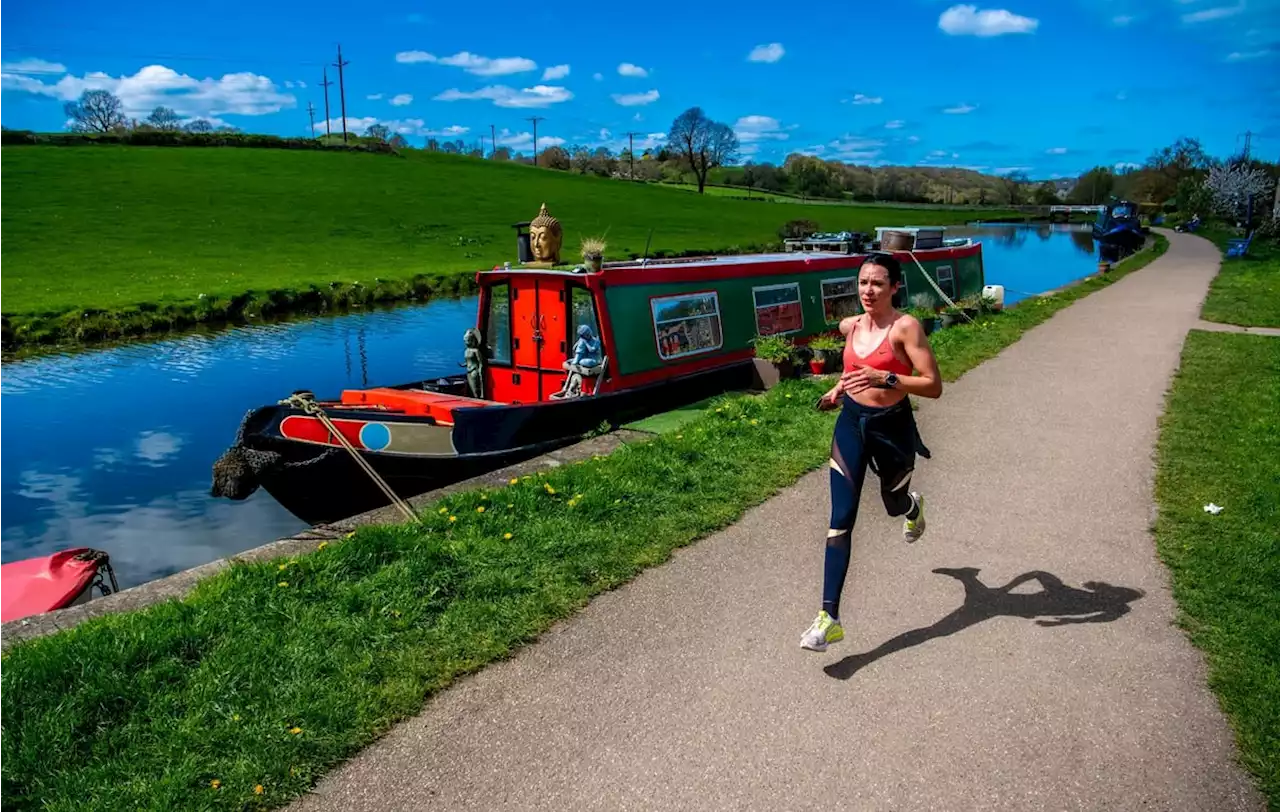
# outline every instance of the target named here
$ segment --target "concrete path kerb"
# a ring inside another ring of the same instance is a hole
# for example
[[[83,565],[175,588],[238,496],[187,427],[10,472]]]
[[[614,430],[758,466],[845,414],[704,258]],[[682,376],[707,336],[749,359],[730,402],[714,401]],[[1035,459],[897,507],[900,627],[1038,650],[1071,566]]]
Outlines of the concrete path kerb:
[[[305,810],[544,809],[979,810],[1259,810],[1264,802],[1236,762],[1232,735],[1206,683],[1202,658],[1174,625],[1175,608],[1148,529],[1152,513],[1152,452],[1166,388],[1218,262],[1218,250],[1199,237],[1168,233],[1168,255],[1058,314],[918,410],[921,432],[935,455],[916,474],[929,503],[929,531],[915,546],[902,544],[899,524],[884,516],[873,486],[864,495],[843,606],[847,638],[822,656],[800,650],[797,641],[819,607],[828,500],[825,470],[813,473],[730,528],[681,552],[626,587],[603,596],[530,647],[436,697],[423,711],[327,778],[296,807]]]

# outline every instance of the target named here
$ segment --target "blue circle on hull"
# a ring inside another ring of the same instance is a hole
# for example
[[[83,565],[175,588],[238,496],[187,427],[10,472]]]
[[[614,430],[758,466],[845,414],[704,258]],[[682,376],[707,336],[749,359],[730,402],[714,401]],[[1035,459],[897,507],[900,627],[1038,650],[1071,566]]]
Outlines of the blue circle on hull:
[[[379,423],[367,423],[361,428],[359,437],[362,444],[366,449],[377,451],[385,449],[390,444],[390,431],[386,425]]]

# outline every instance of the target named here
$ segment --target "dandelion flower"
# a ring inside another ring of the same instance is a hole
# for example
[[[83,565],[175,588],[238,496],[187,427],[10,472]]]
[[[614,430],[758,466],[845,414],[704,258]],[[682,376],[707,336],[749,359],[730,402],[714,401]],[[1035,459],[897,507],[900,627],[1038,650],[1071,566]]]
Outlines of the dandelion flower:
[[[484,513],[486,509],[485,506],[479,506],[475,509],[477,513]]]
[[[277,566],[279,571],[284,571],[290,565],[287,563],[283,563]]]
[[[758,425],[758,420],[754,419],[753,419],[750,421],[751,425]]]
[[[544,487],[547,493],[551,495],[555,495],[556,491],[553,486],[550,485],[550,483],[544,483]]]
[[[448,520],[451,524],[457,521],[457,516],[455,515],[451,515]]]
[[[210,787],[216,790],[219,789],[222,783],[220,779],[214,779],[210,781]]]
[[[515,485],[519,483],[519,479],[516,477],[512,477],[509,481],[510,486],[511,485]]]
[[[449,510],[445,507],[441,507],[438,512],[442,515],[446,514]]]
[[[239,714],[233,714],[232,719],[234,721],[240,721],[241,718]]]
[[[286,581],[282,581],[278,583],[278,587],[285,588],[289,586],[289,583]]]
[[[265,790],[264,786],[260,784],[256,784],[253,791],[255,795],[260,795],[264,794]]]
[[[329,542],[325,541],[323,542],[322,542],[317,546],[317,550],[321,550],[327,547]]]
[[[510,540],[513,538],[513,534],[509,532],[508,532],[503,535],[504,540]]]
[[[355,532],[353,531],[346,534],[345,537],[349,539],[354,537],[355,536]]]
[[[294,726],[296,727],[291,728],[288,732],[293,735],[298,735],[303,732],[300,727]]]
[[[514,504],[512,503],[508,503],[507,506],[508,509],[510,509],[514,508]]]

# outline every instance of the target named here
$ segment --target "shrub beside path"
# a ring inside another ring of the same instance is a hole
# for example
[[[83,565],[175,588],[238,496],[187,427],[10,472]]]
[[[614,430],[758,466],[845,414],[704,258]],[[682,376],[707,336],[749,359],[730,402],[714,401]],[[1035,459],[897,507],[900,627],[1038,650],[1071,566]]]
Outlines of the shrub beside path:
[[[1171,249],[1153,264],[1072,305],[919,408],[921,432],[935,457],[921,463],[916,482],[927,496],[929,531],[911,547],[879,505],[873,478],[864,495],[843,607],[847,638],[822,655],[800,650],[797,641],[819,607],[828,500],[825,469],[811,474],[724,531],[676,553],[672,561],[607,594],[512,657],[441,693],[422,712],[333,773],[294,806],[300,810],[537,809],[1044,809],[1261,810],[1265,803],[1236,761],[1232,734],[1207,684],[1203,658],[1174,624],[1176,609],[1152,537],[1152,455],[1165,391],[1220,259],[1216,247],[1197,237],[1166,232]]]

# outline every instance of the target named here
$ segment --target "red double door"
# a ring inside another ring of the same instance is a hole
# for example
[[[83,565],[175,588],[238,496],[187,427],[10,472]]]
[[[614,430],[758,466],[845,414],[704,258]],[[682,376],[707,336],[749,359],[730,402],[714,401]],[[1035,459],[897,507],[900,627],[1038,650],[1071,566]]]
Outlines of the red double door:
[[[542,401],[561,389],[565,373],[562,365],[568,356],[566,285],[562,279],[528,276],[512,278],[511,284],[512,332],[512,388],[520,402]]]

